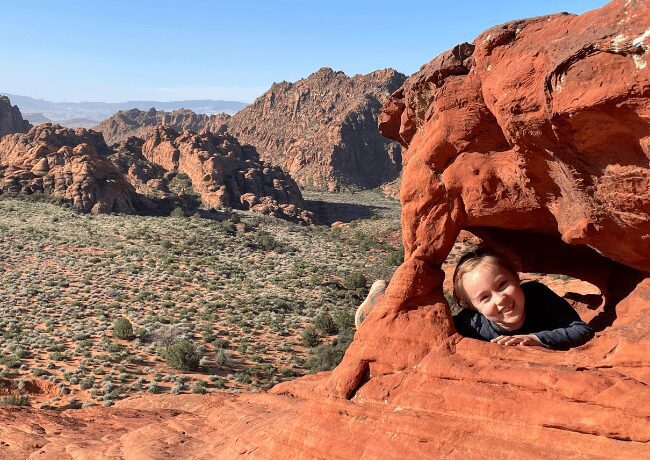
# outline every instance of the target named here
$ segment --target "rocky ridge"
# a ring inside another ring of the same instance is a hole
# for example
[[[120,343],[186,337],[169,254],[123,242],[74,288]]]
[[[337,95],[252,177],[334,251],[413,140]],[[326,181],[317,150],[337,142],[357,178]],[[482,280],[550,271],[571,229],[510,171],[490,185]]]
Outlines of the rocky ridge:
[[[165,214],[173,203],[183,206],[192,204],[185,195],[192,192],[198,195],[194,201],[208,207],[229,207],[307,223],[312,223],[313,215],[304,209],[305,205],[300,192],[294,181],[278,167],[272,167],[260,161],[255,150],[249,146],[241,146],[232,136],[209,133],[199,134],[188,131],[179,134],[170,128],[161,126],[153,127],[149,136],[145,140],[134,137],[108,148],[100,133],[82,128],[74,130],[51,124],[43,124],[32,128],[29,133],[8,135],[0,139],[0,193],[19,194],[43,194],[64,199],[83,212]],[[179,173],[188,175],[188,190],[174,191],[170,184]]]
[[[135,109],[121,111],[96,125],[93,129],[103,134],[104,138],[109,145],[125,141],[130,137],[146,138],[157,125],[163,125],[180,132],[187,130],[198,132],[210,131],[216,133],[231,116],[224,113],[215,115],[198,114],[188,109],[180,109],[168,112],[152,108],[147,111]]]
[[[398,145],[382,137],[377,131],[376,122],[379,110],[390,94],[403,83],[405,76],[391,69],[376,71],[366,75],[347,76],[342,72],[336,72],[328,68],[323,68],[308,77],[293,83],[284,82],[276,83],[253,103],[236,114],[227,123],[227,130],[242,143],[253,145],[258,151],[262,160],[278,165],[288,172],[301,187],[309,187],[333,191],[338,189],[351,187],[372,188],[396,178],[401,170],[401,151]]]
[[[260,160],[254,148],[239,144],[235,138],[226,134],[206,132],[199,134],[186,130],[179,134],[171,128],[156,126],[145,140],[138,142],[137,137],[116,146],[116,150],[122,154],[129,151],[132,158],[140,160],[124,171],[138,189],[156,193],[168,193],[170,173],[182,173],[187,175],[195,191],[199,194],[204,205],[210,207],[230,207],[272,216],[309,223],[314,218],[306,209],[301,193],[295,182],[281,168],[271,166]]]
[[[20,110],[17,106],[12,106],[8,97],[4,96],[0,96],[0,137],[8,134],[28,132],[32,126],[28,121],[23,119]]]
[[[106,145],[101,134],[81,128],[73,130],[56,125],[45,124],[34,127],[27,134],[12,134],[0,138],[0,193],[25,194],[41,193],[70,201],[74,207],[85,212],[111,212],[134,213],[137,196],[133,188],[106,157],[110,150]]]

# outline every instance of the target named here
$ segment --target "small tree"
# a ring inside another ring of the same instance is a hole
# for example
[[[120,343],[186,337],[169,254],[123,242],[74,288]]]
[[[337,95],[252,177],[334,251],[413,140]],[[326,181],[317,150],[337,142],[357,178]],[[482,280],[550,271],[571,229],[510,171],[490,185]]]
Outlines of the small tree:
[[[180,207],[176,207],[171,211],[170,216],[170,217],[177,218],[185,218],[186,216],[185,211]]]
[[[338,328],[332,317],[327,313],[323,313],[317,317],[314,323],[315,328],[324,335],[330,335],[334,334],[338,332]]]
[[[366,278],[362,273],[358,272],[352,272],[347,276],[345,280],[345,284],[348,289],[353,290],[364,288],[366,288],[367,282]]]
[[[125,339],[129,340],[134,338],[133,326],[129,320],[123,317],[119,317],[114,320],[113,325],[113,337],[120,339]]]
[[[318,346],[321,342],[320,337],[314,326],[309,326],[304,329],[301,335],[301,340],[304,345],[308,347],[314,347]]]
[[[201,357],[201,353],[193,343],[186,339],[182,339],[163,349],[163,356],[166,360],[168,365],[176,369],[187,371],[194,371],[198,369]]]

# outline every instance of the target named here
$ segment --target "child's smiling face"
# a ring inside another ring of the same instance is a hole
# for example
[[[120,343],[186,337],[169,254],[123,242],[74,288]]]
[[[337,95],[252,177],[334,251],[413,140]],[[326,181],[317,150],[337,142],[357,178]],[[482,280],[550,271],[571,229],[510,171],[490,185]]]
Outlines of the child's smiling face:
[[[522,327],[525,320],[524,295],[518,278],[508,270],[496,264],[486,261],[482,261],[473,269],[462,276],[462,286],[469,300],[475,308],[489,320],[507,331],[513,331]]]

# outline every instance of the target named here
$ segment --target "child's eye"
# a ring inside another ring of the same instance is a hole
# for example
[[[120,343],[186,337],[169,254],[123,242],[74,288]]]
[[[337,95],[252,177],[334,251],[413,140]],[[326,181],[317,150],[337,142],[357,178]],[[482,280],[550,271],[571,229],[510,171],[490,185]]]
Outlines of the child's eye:
[[[487,299],[488,301],[488,296],[482,296],[479,300],[481,303],[486,301]]]
[[[498,285],[499,289],[500,289],[504,288],[507,284],[507,281],[503,280],[505,281],[501,281]]]

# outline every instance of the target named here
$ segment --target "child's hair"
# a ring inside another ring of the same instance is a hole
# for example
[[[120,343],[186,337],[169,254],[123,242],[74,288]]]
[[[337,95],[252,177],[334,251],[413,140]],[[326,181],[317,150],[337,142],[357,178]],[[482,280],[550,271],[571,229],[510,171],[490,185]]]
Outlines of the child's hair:
[[[453,277],[453,296],[455,301],[461,308],[470,309],[474,308],[465,291],[462,282],[463,276],[474,269],[482,262],[488,262],[501,267],[513,274],[515,278],[519,279],[517,268],[512,261],[491,249],[486,247],[478,247],[463,254],[460,258],[456,266]]]

